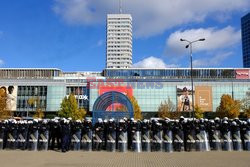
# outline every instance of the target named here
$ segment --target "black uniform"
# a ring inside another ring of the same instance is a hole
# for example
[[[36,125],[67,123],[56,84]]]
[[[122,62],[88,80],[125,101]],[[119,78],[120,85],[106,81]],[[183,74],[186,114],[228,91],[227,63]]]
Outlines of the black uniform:
[[[184,139],[185,143],[185,150],[188,151],[195,151],[196,149],[195,140],[196,136],[195,129],[195,125],[193,120],[188,120],[185,127]]]
[[[78,122],[74,121],[73,123],[72,121],[71,128],[71,150],[80,150],[81,146],[81,139],[82,127],[83,127],[81,122]]]
[[[99,151],[103,148],[104,140],[104,126],[103,122],[97,122],[94,127],[93,142],[93,150],[97,150]]]
[[[106,134],[107,132],[106,139],[106,150],[109,151],[115,151],[116,147],[116,123],[114,121],[110,121],[107,123]]]
[[[62,139],[61,133],[61,129],[60,124],[59,122],[51,121],[49,122],[50,128],[49,141],[50,149],[54,150],[55,146],[58,149],[62,148],[61,147],[61,137]]]
[[[242,149],[242,144],[240,130],[240,126],[235,122],[233,122],[231,126],[232,139],[233,145],[233,149],[236,151],[241,151]]]
[[[150,125],[150,123],[148,122],[142,122],[141,127],[142,144],[142,151],[148,152],[151,151],[150,138],[150,128],[151,130]]]
[[[24,123],[20,124],[18,124],[17,144],[17,148],[23,150],[25,150],[27,146],[27,142],[28,128],[28,124]]]
[[[17,139],[17,132],[18,126],[17,124],[13,122],[9,122],[7,130],[7,137],[6,148],[9,149],[16,149]]]
[[[92,149],[92,124],[90,120],[86,120],[85,122],[84,120],[82,131],[82,136],[81,145],[83,150],[87,151],[91,151]]]
[[[173,126],[172,133],[173,131],[173,145],[174,151],[184,151],[184,138],[183,127],[181,123],[177,122],[175,122]]]
[[[69,122],[61,121],[61,128],[62,132],[61,130],[62,137],[61,142],[62,140],[61,146],[62,144],[61,150],[62,148],[62,152],[65,152],[69,150],[70,144],[70,143],[71,127]]]
[[[123,121],[120,121],[117,127],[117,147],[120,152],[126,152],[128,148],[128,136],[127,129],[128,131],[128,126],[127,122]]]
[[[38,142],[38,134],[39,136],[38,131],[38,122],[33,121],[33,123],[31,124],[29,124],[28,140],[28,150],[34,151],[32,150],[37,150]]]
[[[38,150],[48,150],[49,133],[49,126],[47,122],[42,122],[39,124],[39,128],[38,132],[39,130],[38,145]]]

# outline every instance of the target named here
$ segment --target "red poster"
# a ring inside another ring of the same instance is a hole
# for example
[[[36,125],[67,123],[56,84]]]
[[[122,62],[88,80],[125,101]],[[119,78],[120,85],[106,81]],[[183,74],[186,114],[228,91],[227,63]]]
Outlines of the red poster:
[[[129,97],[133,96],[133,90],[132,86],[99,86],[99,95],[101,95],[107,92],[114,91],[122,93],[127,96]],[[109,106],[106,110],[107,111],[115,111],[122,106],[121,104],[117,103],[113,103],[113,104]]]
[[[235,70],[236,72],[236,79],[250,79],[249,70],[247,69],[239,69]]]
[[[129,97],[133,96],[133,88],[130,86],[111,86],[113,87],[107,86],[100,86],[99,89],[99,95],[101,95],[107,92],[114,91],[116,91],[124,94]]]

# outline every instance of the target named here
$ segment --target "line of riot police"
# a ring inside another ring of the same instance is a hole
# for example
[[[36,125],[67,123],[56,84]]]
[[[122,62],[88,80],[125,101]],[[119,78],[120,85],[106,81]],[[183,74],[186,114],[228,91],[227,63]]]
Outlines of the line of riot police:
[[[116,151],[123,152],[130,150],[134,152],[154,152],[161,151],[165,152],[198,151],[222,150],[229,151],[233,150],[238,151],[245,150],[250,151],[250,119],[245,121],[237,119],[230,120],[226,117],[222,119],[216,118],[214,120],[200,119],[190,119],[182,117],[178,120],[162,119],[155,119],[139,121],[125,118],[118,121],[113,119],[105,120],[100,119],[93,125],[90,119],[72,121],[72,119],[56,118],[49,120],[45,119],[23,120],[16,120],[12,119],[0,121],[0,149],[12,150],[16,149],[25,150],[60,150],[64,152],[71,150],[96,151],[104,150],[112,152]]]

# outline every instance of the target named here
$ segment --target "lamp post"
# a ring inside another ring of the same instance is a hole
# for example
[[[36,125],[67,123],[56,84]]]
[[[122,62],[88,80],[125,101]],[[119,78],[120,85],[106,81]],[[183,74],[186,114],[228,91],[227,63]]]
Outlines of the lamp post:
[[[193,69],[192,54],[192,44],[196,42],[203,41],[205,41],[205,38],[202,38],[197,40],[191,41],[184,39],[181,38],[180,41],[184,41],[188,43],[185,48],[190,48],[190,58],[191,70],[190,74],[191,72],[191,83],[192,89],[191,87],[192,93],[192,116],[194,119],[194,101],[193,86]]]

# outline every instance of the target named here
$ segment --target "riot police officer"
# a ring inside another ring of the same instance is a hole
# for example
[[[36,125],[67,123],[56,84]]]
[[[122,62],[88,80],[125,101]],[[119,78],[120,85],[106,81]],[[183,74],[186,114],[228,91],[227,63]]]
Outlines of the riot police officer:
[[[232,143],[232,138],[230,129],[230,125],[227,120],[229,119],[225,118],[224,117],[224,122],[223,120],[221,128],[222,140],[223,140],[222,145],[222,149],[225,151],[231,151],[233,146]]]
[[[128,137],[127,133],[128,127],[127,122],[124,121],[124,119],[121,119],[119,122],[118,126],[117,127],[117,142],[118,146],[117,146],[119,151],[122,152],[127,152],[128,144]]]
[[[4,147],[4,143],[5,135],[6,128],[7,120],[2,121],[1,119],[0,121],[0,149],[1,151]]]
[[[49,122],[50,126],[50,131],[49,138],[50,136],[49,141],[50,149],[54,150],[55,146],[58,149],[62,148],[61,147],[61,129],[59,119],[53,119]]]
[[[85,120],[83,124],[82,135],[81,146],[82,144],[82,149],[86,151],[91,151],[92,149],[92,123],[90,119],[86,119],[88,120]]]
[[[131,124],[131,129],[132,127],[131,131],[132,143],[132,151],[137,152],[141,152],[141,129],[140,120],[134,120]]]
[[[243,146],[244,150],[249,151],[250,151],[250,120],[249,118],[247,122],[245,121],[243,121],[241,128],[241,132],[242,136]]]
[[[81,136],[82,128],[82,124],[81,120],[75,120],[77,121],[72,121],[71,128],[71,150],[80,150],[81,142]]]
[[[201,118],[200,122],[200,126],[201,134],[204,140],[203,146],[203,150],[206,151],[210,151],[209,137],[208,134],[208,125],[209,127],[208,123],[209,125],[208,119],[205,119]]]
[[[114,120],[115,119],[110,119],[107,124],[107,128],[106,133],[107,133],[106,138],[106,150],[112,152],[114,152],[116,148],[116,124]]]
[[[209,130],[209,136],[210,146],[211,150],[221,150],[221,138],[220,127],[220,123],[219,118],[216,118],[215,121],[213,120],[210,121]]]
[[[176,122],[174,122],[172,131],[173,133],[173,145],[174,151],[178,151],[179,152],[184,151],[184,138],[183,127],[181,123],[177,120],[174,121]]]
[[[61,122],[61,128],[62,132],[61,130],[62,137],[61,142],[62,140],[61,148],[62,152],[64,152],[69,151],[70,145],[70,139],[71,131],[70,120],[68,119],[63,119]]]
[[[167,119],[164,120],[162,124],[163,132],[163,151],[168,152],[173,152],[173,138],[172,131],[173,125],[171,120],[167,118]]]
[[[99,118],[97,123],[94,126],[93,141],[93,150],[97,150],[99,151],[103,148],[104,140],[104,127],[103,120],[100,118]]]
[[[151,150],[154,151],[161,151],[162,149],[162,124],[160,123],[156,120],[152,120],[152,135]]]
[[[185,150],[188,151],[195,151],[196,147],[195,144],[195,127],[194,120],[192,119],[188,119],[186,123],[184,136],[185,142],[186,143],[185,146]]]
[[[18,128],[17,121],[13,119],[9,119],[8,124],[7,132],[7,136],[6,149],[16,149],[17,139],[17,130]]]
[[[26,143],[28,132],[28,124],[26,120],[21,120],[20,122],[19,120],[17,135],[17,148],[23,150],[25,150],[27,145],[27,141]]]
[[[28,150],[32,151],[37,150],[38,142],[38,121],[39,120],[35,119],[32,121],[28,121],[29,125],[28,140],[27,144],[28,142]]]
[[[150,138],[151,140],[150,135],[150,125],[149,120],[145,119],[144,119],[141,126],[142,146],[142,151],[149,152],[151,151]]]
[[[233,121],[231,127],[232,138],[233,146],[233,150],[237,151],[241,151],[242,149],[242,144],[240,130],[240,126],[235,122],[237,121]]]
[[[38,133],[39,131],[38,144],[38,150],[48,150],[49,133],[49,127],[48,120],[41,120],[39,126]]]

